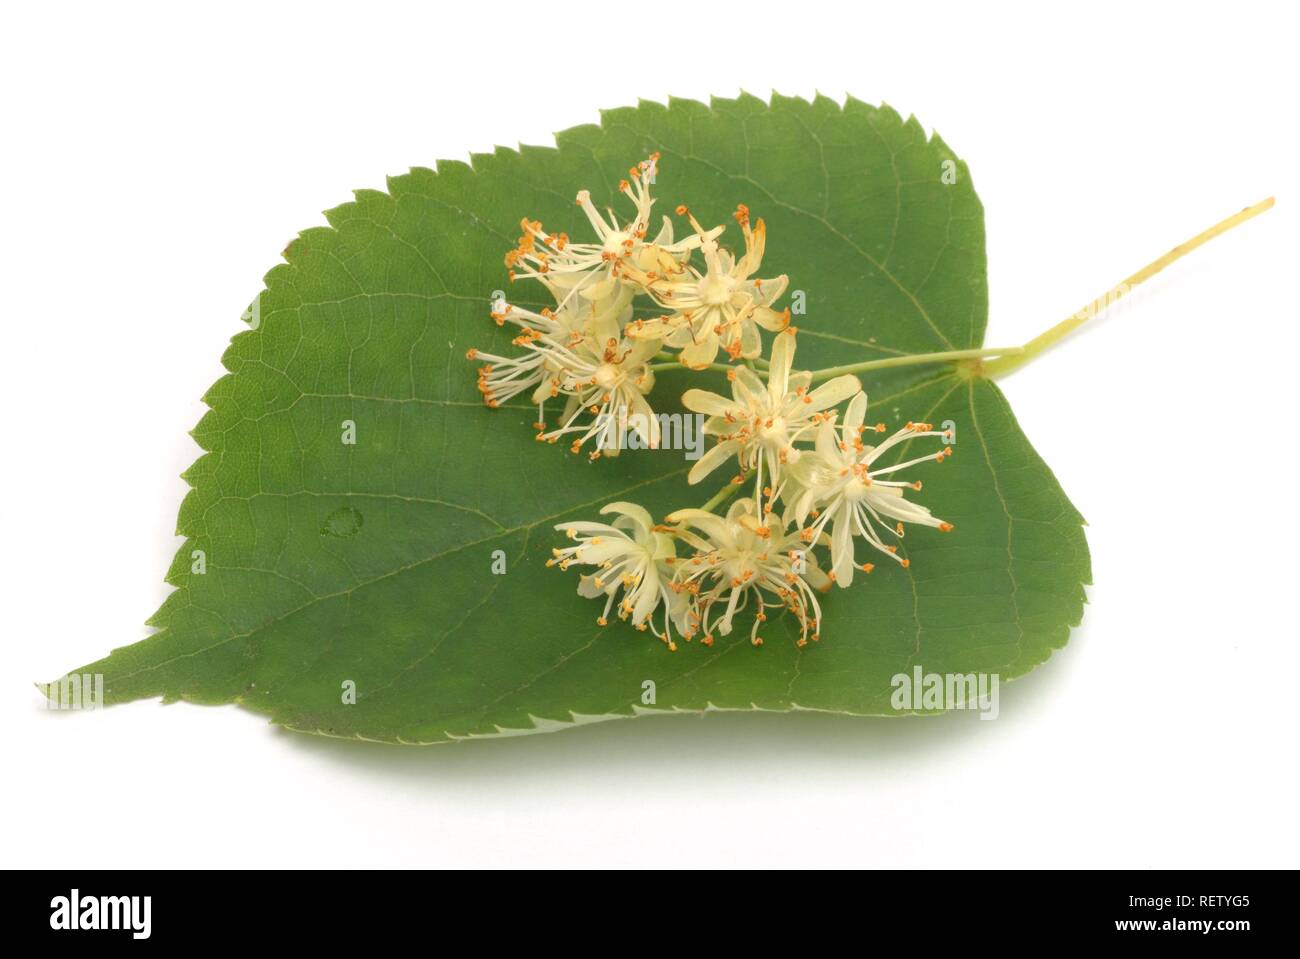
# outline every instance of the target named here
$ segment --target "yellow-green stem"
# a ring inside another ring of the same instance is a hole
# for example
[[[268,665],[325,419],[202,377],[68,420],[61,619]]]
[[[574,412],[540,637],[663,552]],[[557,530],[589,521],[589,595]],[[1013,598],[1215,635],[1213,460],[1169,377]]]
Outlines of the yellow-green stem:
[[[1024,351],[1020,346],[1006,348],[980,348],[907,355],[866,361],[823,369],[813,372],[813,382],[844,375],[903,366],[964,360],[988,357],[1003,357],[1017,355]]]
[[[730,483],[721,489],[700,508],[705,511],[711,511],[718,506],[725,502],[740,489],[740,484]]]
[[[697,368],[688,367],[681,363],[676,361],[668,362],[653,363],[649,364],[650,371],[660,371],[674,369],[706,369],[726,372],[734,370],[736,367],[726,364],[718,363],[710,363],[705,366]]]
[[[1118,284],[1079,311],[1028,342],[1022,349],[985,365],[983,375],[990,377],[1003,376],[1021,366],[1060,341],[1090,319],[1102,312],[1137,286],[1203,244],[1271,208],[1274,204],[1274,198],[1270,197],[1231,216],[1171,250]]]

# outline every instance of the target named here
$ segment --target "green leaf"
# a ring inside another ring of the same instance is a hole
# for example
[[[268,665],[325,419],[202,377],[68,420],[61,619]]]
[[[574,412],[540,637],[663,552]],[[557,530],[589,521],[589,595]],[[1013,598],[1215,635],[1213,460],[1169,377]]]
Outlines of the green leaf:
[[[910,568],[883,563],[863,582],[825,597],[822,641],[798,650],[788,616],[774,619],[757,649],[742,628],[710,648],[681,642],[677,652],[621,623],[597,627],[598,605],[576,595],[576,576],[544,567],[560,521],[590,517],[607,501],[635,498],[657,515],[706,500],[712,488],[687,487],[682,452],[639,452],[594,462],[532,439],[533,410],[521,404],[491,411],[481,404],[467,347],[507,350],[509,333],[487,320],[491,293],[507,287],[502,259],[526,214],[579,237],[585,228],[571,198],[580,187],[611,204],[621,172],[653,150],[661,151],[658,213],[684,201],[708,224],[724,222],[739,201],[768,222],[764,276],[784,272],[806,296],[807,315],[798,316],[800,369],[982,345],[987,315],[983,214],[967,168],[941,140],[884,106],[743,96],[735,101],[643,103],[558,135],[558,149],[527,147],[412,171],[327,213],[330,226],[302,232],[267,276],[257,326],[234,337],[194,435],[205,452],[191,468],[177,526],[186,539],[166,578],[176,588],[150,622],[159,632],[79,671],[104,673],[107,703],[151,697],[207,703],[237,702],[293,729],[374,740],[430,743],[474,735],[560,728],[578,722],[677,710],[808,709],[859,715],[890,714],[891,677],[919,665],[927,672],[993,672],[1008,680],[1044,661],[1080,620],[1090,569],[1080,516],[1021,432],[1003,394],[972,365],[914,366],[865,377],[873,420],[955,422],[955,457],[925,474],[925,503],[958,528],[949,535],[918,529],[906,539]],[[663,374],[653,398],[662,410],[689,385],[722,386],[721,375]],[[520,283],[511,300],[539,308],[545,302]],[[355,423],[355,445],[341,442],[345,420]],[[655,683],[654,705],[643,704],[644,682]],[[493,557],[505,554],[507,574],[493,574]],[[355,683],[356,704],[343,703],[346,682]]]

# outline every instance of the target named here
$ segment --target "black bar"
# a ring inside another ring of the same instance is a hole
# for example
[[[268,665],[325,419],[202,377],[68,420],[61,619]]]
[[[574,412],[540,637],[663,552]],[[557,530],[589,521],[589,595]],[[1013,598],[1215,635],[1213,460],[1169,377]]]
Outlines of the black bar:
[[[373,930],[382,929],[385,937],[435,935],[444,945],[459,939],[457,924],[498,939],[513,932],[547,938],[572,930],[622,925],[631,950],[646,936],[660,943],[707,918],[726,926],[734,944],[794,934],[812,945],[834,930],[868,943],[876,937],[921,936],[916,948],[936,953],[982,941],[1013,944],[1074,943],[1210,944],[1230,948],[1289,931],[1294,872],[1186,871],[1120,872],[1095,871],[829,872],[814,874],[624,872],[610,879],[574,874],[453,874],[419,871],[47,871],[9,872],[5,930],[54,944],[136,946],[144,943],[242,945],[264,938],[259,929],[290,935],[296,945],[374,945]]]

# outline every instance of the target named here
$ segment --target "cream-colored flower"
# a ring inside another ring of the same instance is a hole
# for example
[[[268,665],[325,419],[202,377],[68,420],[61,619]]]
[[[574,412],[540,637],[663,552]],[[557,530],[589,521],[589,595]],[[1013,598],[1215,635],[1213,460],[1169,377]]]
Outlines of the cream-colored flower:
[[[756,490],[768,489],[769,501],[781,495],[782,467],[797,460],[802,452],[793,444],[800,439],[811,439],[814,427],[829,415],[825,411],[862,390],[858,378],[850,374],[841,375],[810,391],[811,372],[791,372],[797,342],[793,327],[775,336],[765,385],[751,369],[741,366],[730,372],[732,391],[730,398],[696,388],[684,392],[682,402],[690,410],[711,416],[705,424],[705,433],[719,437],[719,442],[695,463],[688,476],[689,483],[697,483],[733,456],[737,458],[742,475],[754,471]]]
[[[701,369],[713,362],[721,348],[733,359],[758,357],[763,349],[758,327],[777,332],[789,325],[789,313],[772,310],[770,305],[784,292],[789,279],[784,275],[768,280],[752,278],[761,265],[765,244],[765,225],[761,218],[751,230],[748,209],[741,204],[735,215],[745,239],[745,254],[738,260],[719,246],[715,238],[721,228],[707,233],[684,206],[678,210],[688,216],[699,238],[706,269],[703,273],[687,262],[674,271],[654,273],[629,267],[625,273],[639,281],[657,305],[672,312],[665,317],[633,321],[628,330],[629,336],[662,339],[667,346],[680,350],[679,360],[690,368]]]
[[[750,640],[755,645],[762,645],[758,631],[767,618],[767,609],[788,608],[800,621],[800,646],[820,638],[821,610],[814,590],[829,587],[829,579],[820,569],[811,548],[803,542],[796,528],[787,532],[782,522],[760,517],[758,506],[752,498],[734,502],[725,517],[699,509],[682,509],[666,517],[677,537],[698,550],[693,558],[675,560],[674,588],[689,595],[688,636],[701,631],[703,644],[712,646],[714,629],[724,636],[731,632],[735,615],[753,603],[754,620]]]
[[[490,317],[500,326],[511,323],[521,328],[521,333],[511,342],[525,349],[522,354],[508,358],[471,347],[466,358],[485,361],[478,371],[478,388],[489,407],[496,408],[522,392],[532,390],[531,401],[540,405],[551,392],[550,378],[562,368],[574,346],[582,339],[583,318],[575,308],[564,308],[536,312],[506,303],[496,303]]]
[[[648,629],[674,649],[670,624],[674,610],[680,609],[682,602],[670,585],[673,574],[674,542],[671,536],[657,528],[648,512],[640,506],[629,502],[613,502],[602,508],[600,514],[615,514],[611,523],[589,522],[560,523],[554,528],[565,532],[577,545],[552,550],[553,557],[547,564],[565,569],[574,564],[598,567],[594,572],[581,574],[578,593],[587,598],[606,597],[605,607],[597,622],[604,627],[615,601],[621,593],[617,615],[642,631]],[[661,627],[655,623],[653,615],[662,604],[664,612]]]
[[[654,376],[648,362],[659,346],[652,341],[624,339],[620,330],[632,313],[629,304],[619,318],[573,302],[554,311],[544,309],[540,313],[500,303],[491,316],[500,326],[508,322],[521,326],[521,333],[512,342],[524,350],[519,356],[506,357],[471,348],[466,357],[485,361],[479,370],[478,388],[488,406],[495,408],[527,389],[538,408],[538,439],[553,443],[570,434],[577,434],[570,447],[576,454],[588,440],[596,440],[592,459],[605,455],[616,456],[627,446],[629,433],[636,433],[643,448],[658,448],[659,422],[644,396],[653,388]],[[566,401],[558,428],[546,430],[545,402],[564,395]]]
[[[587,320],[583,335],[574,334],[563,351],[548,350],[547,359],[555,368],[540,385],[554,397],[567,396],[559,426],[549,430],[539,424],[537,439],[553,443],[570,434],[575,436],[569,449],[576,454],[588,440],[594,440],[596,448],[590,455],[594,460],[602,455],[617,456],[628,444],[629,433],[636,433],[643,448],[657,449],[660,438],[659,422],[645,397],[654,386],[654,374],[648,363],[660,347],[656,341],[625,339],[620,329],[632,312],[629,305],[620,319],[604,315]],[[544,425],[544,410],[539,406],[539,423]]]
[[[830,525],[831,577],[843,588],[851,584],[855,567],[854,537],[861,536],[871,545],[907,568],[910,561],[897,555],[897,546],[883,542],[881,531],[897,539],[904,536],[906,522],[952,531],[953,525],[933,516],[928,508],[905,499],[904,490],[920,491],[921,481],[907,482],[891,478],[899,471],[926,461],[941,462],[953,453],[950,447],[886,467],[875,465],[882,455],[904,441],[933,437],[948,439],[948,434],[923,423],[909,423],[875,447],[862,443],[867,397],[861,392],[849,403],[842,426],[826,420],[817,430],[814,456],[806,456],[790,471],[801,492],[793,500],[793,518],[800,527],[816,508],[815,520],[802,534],[806,542],[819,542]],[[857,568],[870,572],[874,565],[867,563]],[[873,430],[884,433],[884,424],[878,424]]]
[[[575,202],[583,210],[596,236],[596,242],[572,242],[567,234],[546,232],[540,221],[524,219],[518,245],[505,256],[512,280],[526,276],[544,282],[562,305],[575,296],[591,302],[603,302],[616,312],[640,289],[639,281],[625,279],[625,270],[654,272],[674,268],[704,241],[696,234],[675,242],[672,223],[666,215],[654,240],[646,241],[653,202],[650,189],[661,155],[656,153],[629,170],[629,178],[619,183],[619,191],[631,200],[636,212],[631,220],[621,225],[613,209],[603,214],[593,204],[588,190],[579,191]]]

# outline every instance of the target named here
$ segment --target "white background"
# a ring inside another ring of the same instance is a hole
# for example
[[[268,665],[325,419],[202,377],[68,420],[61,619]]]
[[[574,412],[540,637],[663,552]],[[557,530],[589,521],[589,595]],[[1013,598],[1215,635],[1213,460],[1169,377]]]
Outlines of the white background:
[[[1297,336],[1296,75],[1292,10],[1237,2],[1216,7],[1082,4],[1070,15],[1036,4],[985,12],[972,5],[749,4],[625,5],[568,3],[276,4],[7,6],[0,24],[0,266],[4,278],[0,498],[3,601],[0,860],[4,865],[159,866],[321,865],[1300,866],[1296,824],[1296,549]],[[1083,626],[1046,666],[1002,691],[1002,717],[861,721],[812,716],[719,715],[609,723],[566,733],[420,750],[336,742],[281,731],[241,709],[136,703],[91,715],[49,715],[31,684],[146,635],[142,621],[162,600],[184,470],[198,453],[188,436],[241,311],[287,241],[358,187],[383,188],[384,175],[506,143],[552,144],[551,132],[598,119],[597,109],[668,97],[732,96],[740,91],[857,97],[915,113],[968,161],[987,212],[992,346],[1024,342],[1170,247],[1249,203],[1277,194],[1278,208],[1181,261],[1100,322],[1002,383],[1027,433],[1087,519],[1096,576]]]

